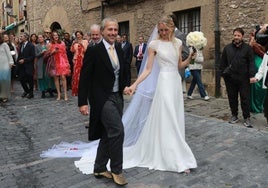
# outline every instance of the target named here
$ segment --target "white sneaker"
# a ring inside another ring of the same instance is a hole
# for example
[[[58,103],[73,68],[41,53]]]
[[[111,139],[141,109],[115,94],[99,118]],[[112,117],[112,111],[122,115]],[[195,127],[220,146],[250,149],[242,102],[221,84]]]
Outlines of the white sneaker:
[[[208,101],[210,98],[207,96],[206,95],[203,99],[206,101]]]
[[[189,99],[193,99],[193,97],[189,95],[187,95],[188,100]]]

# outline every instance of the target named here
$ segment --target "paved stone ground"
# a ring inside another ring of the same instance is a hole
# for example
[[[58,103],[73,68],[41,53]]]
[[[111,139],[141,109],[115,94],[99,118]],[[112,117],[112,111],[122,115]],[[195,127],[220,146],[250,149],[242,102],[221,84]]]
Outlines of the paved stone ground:
[[[186,122],[186,139],[195,155],[198,163],[198,168],[193,170],[191,174],[187,176],[178,173],[149,170],[145,168],[134,168],[123,171],[129,183],[126,187],[131,188],[238,188],[259,188],[268,187],[268,132],[264,129],[265,121],[261,114],[253,115],[254,129],[243,128],[240,123],[233,125],[229,124],[225,121],[229,114],[228,105],[225,99],[217,99],[213,98],[208,102],[197,99],[195,100],[185,100]],[[53,159],[49,158],[43,159],[39,156],[41,152],[62,141],[66,141],[70,142],[78,140],[87,141],[87,133],[84,127],[88,122],[88,118],[80,115],[78,111],[76,102],[77,98],[72,96],[68,102],[63,101],[56,101],[56,98],[52,98],[40,99],[40,92],[36,91],[34,100],[23,99],[19,96],[22,92],[20,87],[17,83],[15,93],[7,104],[0,104],[0,130],[1,134],[0,141],[0,187],[3,188],[80,188],[93,188],[116,187],[112,181],[95,179],[92,175],[83,175],[74,165],[74,158],[70,159]],[[130,99],[126,97],[126,104],[128,104]]]

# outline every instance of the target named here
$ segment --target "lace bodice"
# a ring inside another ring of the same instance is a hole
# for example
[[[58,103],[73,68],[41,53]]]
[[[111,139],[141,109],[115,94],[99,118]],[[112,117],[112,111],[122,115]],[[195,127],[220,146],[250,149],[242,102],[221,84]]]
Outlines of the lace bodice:
[[[156,51],[156,55],[157,61],[159,65],[160,69],[160,71],[178,71],[178,62],[180,57],[179,53],[179,49],[182,44],[181,40],[175,38],[175,40],[174,41],[170,41],[154,40],[150,42],[149,47],[155,50]]]

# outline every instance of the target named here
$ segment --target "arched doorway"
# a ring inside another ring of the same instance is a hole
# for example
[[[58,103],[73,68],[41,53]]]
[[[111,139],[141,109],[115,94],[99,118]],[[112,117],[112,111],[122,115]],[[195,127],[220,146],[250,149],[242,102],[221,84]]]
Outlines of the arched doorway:
[[[61,25],[57,22],[53,22],[50,27],[51,31],[53,31],[62,30],[62,29]]]

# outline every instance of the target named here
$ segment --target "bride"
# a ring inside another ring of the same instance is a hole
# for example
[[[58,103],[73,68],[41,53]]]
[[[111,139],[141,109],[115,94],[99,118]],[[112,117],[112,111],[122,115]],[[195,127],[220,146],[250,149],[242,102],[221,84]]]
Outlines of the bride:
[[[135,82],[124,91],[131,96],[135,91],[137,86],[150,74],[152,67],[154,58],[156,59],[160,68],[155,92],[150,110],[146,122],[139,138],[136,144],[130,147],[128,152],[124,153],[124,159],[123,166],[126,168],[135,166],[146,167],[157,170],[161,170],[190,173],[189,168],[196,168],[196,161],[192,152],[185,140],[185,129],[183,95],[180,75],[178,73],[178,68],[183,68],[188,65],[191,59],[191,54],[186,60],[182,62],[181,51],[182,42],[174,37],[174,33],[175,27],[171,17],[163,17],[158,23],[158,31],[159,35],[157,40],[150,41],[148,52],[148,62],[145,69]]]
[[[181,54],[182,42],[174,37],[174,32],[175,28],[174,23],[171,17],[166,16],[159,21],[155,29],[148,42],[149,46],[145,54],[146,63],[142,69],[143,71],[133,85],[126,89],[125,93],[131,95],[135,92],[131,102],[123,117],[123,122],[125,127],[125,131],[123,168],[140,167],[146,167],[150,169],[189,173],[191,169],[197,167],[195,158],[190,148],[185,140],[185,131],[184,108],[183,94],[181,82],[181,78],[178,72],[178,68],[182,68],[188,65],[192,57],[192,53],[185,61],[182,62]],[[89,174],[93,173],[94,163],[98,141],[87,144],[87,150],[83,152],[82,157],[79,161],[75,161],[75,165],[85,174]],[[41,156],[45,157],[47,153],[43,153]]]

